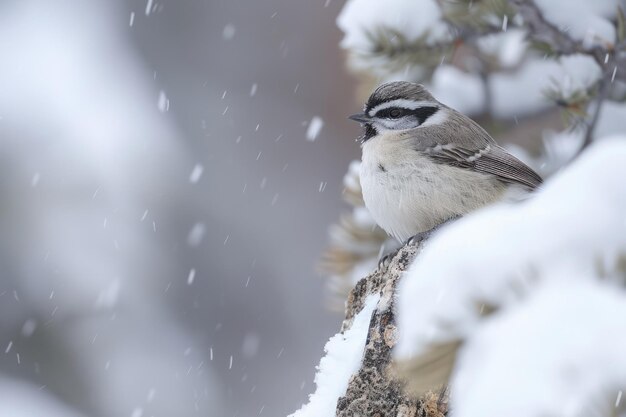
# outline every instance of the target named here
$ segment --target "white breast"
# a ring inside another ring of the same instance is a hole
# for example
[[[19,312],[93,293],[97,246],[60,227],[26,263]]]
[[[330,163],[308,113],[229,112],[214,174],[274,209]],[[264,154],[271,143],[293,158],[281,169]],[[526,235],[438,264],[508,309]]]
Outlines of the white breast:
[[[505,189],[504,185],[486,175],[459,168],[436,163],[414,150],[411,141],[392,134],[383,134],[373,138],[364,143],[360,176],[365,204],[375,220],[385,231],[402,242],[418,233],[427,231],[446,220],[469,212],[492,202],[501,197]]]

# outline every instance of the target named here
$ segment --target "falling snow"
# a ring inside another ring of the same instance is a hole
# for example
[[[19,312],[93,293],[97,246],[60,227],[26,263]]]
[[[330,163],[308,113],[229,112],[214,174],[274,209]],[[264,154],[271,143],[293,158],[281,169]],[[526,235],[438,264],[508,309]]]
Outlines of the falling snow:
[[[158,97],[157,106],[160,112],[165,112],[169,111],[169,107],[170,103],[168,98],[163,90],[161,90]]]
[[[32,187],[36,187],[39,183],[40,179],[40,175],[38,172],[34,174],[31,180],[31,185]]]
[[[24,337],[28,337],[32,336],[35,331],[37,327],[37,321],[34,319],[30,319],[26,320],[22,327],[21,332],[22,336]]]
[[[152,388],[148,391],[148,393],[146,398],[146,402],[149,403],[151,403],[154,399],[156,395],[156,389]]]
[[[315,141],[320,133],[324,125],[323,119],[317,116],[314,116],[309,123],[306,134],[307,141]]]
[[[225,25],[223,29],[222,34],[223,39],[228,40],[230,40],[235,36],[236,30],[235,26],[233,24],[229,23],[230,24]]]
[[[195,279],[196,271],[196,270],[192,268],[188,273],[187,282],[188,285],[192,285]]]
[[[146,6],[145,9],[145,15],[147,16],[150,14],[153,7],[153,0],[147,0]]]
[[[206,225],[201,222],[194,224],[188,234],[187,239],[188,246],[195,247],[199,246],[204,238],[206,231]]]
[[[354,320],[353,327],[330,339],[313,385],[314,369],[302,360],[322,354],[321,345],[339,329],[328,328],[325,293],[314,269],[329,220],[342,217],[342,198],[359,198],[341,190],[340,174],[360,150],[353,142],[360,128],[344,120],[362,106],[364,97],[376,83],[399,78],[423,82],[443,102],[473,117],[483,114],[496,121],[504,140],[509,126],[517,125],[562,160],[566,150],[575,151],[590,120],[580,113],[581,128],[554,142],[535,118],[560,111],[543,93],[555,82],[569,94],[584,92],[593,96],[600,76],[613,83],[600,113],[594,140],[624,130],[626,105],[619,100],[625,72],[616,21],[617,0],[534,0],[583,51],[594,51],[594,59],[586,60],[579,54],[546,58],[529,49],[529,35],[520,17],[501,10],[489,16],[489,40],[477,34],[455,53],[436,52],[425,69],[402,65],[392,74],[373,67],[354,67],[352,60],[371,51],[371,35],[381,25],[434,47],[449,40],[449,23],[442,21],[438,0],[341,1],[253,3],[244,14],[238,2],[183,2],[156,0],[129,2],[12,2],[2,15],[0,29],[4,65],[0,66],[0,150],[3,160],[2,180],[0,300],[4,308],[0,342],[2,411],[18,416],[75,417],[80,415],[140,417],[163,415],[276,416],[311,392],[310,415],[329,416],[359,360],[371,304]],[[583,187],[582,179],[578,189],[586,193],[561,215],[579,219],[561,234],[569,241],[603,223],[620,191],[596,185]],[[474,263],[468,264],[448,295],[434,295],[425,301],[443,300],[453,292],[468,294]],[[532,328],[510,327],[503,343],[548,327],[545,319]],[[623,383],[606,391],[606,404],[624,408]],[[360,279],[376,266],[377,259],[359,264],[348,278]],[[376,226],[364,207],[353,216],[368,232]],[[569,355],[544,347],[546,369]],[[498,363],[488,329],[480,328],[487,342],[485,362]],[[343,62],[366,73],[367,82],[350,78]],[[447,321],[485,318],[469,309]],[[60,362],[72,370],[72,378],[59,378],[55,370]],[[505,330],[519,318],[512,314],[493,324]],[[365,249],[360,241],[352,249],[383,254],[381,244]],[[603,312],[601,303],[590,304],[578,314]],[[454,271],[447,269],[432,285],[448,283]],[[339,29],[343,31],[341,46],[326,35]],[[498,218],[493,217],[472,238],[479,239]],[[506,251],[516,241],[507,240],[496,249]],[[583,100],[591,117],[597,104]],[[447,263],[435,262],[440,267],[453,269],[447,252]],[[548,256],[554,259],[564,251],[562,246]],[[486,291],[494,301],[504,293]],[[542,245],[559,236],[547,233]],[[588,199],[587,189],[603,192]],[[490,58],[466,61],[479,53]],[[607,342],[595,344],[598,349],[614,346]],[[555,312],[545,302],[545,317]],[[580,320],[580,332],[591,330]],[[543,273],[544,262],[532,263]],[[550,165],[544,158],[536,166]]]
[[[248,333],[245,337],[242,344],[242,352],[244,357],[248,359],[252,358],[256,356],[258,352],[260,344],[260,340],[259,336],[255,333]]]
[[[615,77],[617,72],[617,66],[615,66],[612,73],[611,79],[611,83],[613,83],[615,81]]]
[[[202,164],[196,164],[190,174],[189,178],[189,182],[194,183],[194,184],[198,182],[203,174],[204,168]]]

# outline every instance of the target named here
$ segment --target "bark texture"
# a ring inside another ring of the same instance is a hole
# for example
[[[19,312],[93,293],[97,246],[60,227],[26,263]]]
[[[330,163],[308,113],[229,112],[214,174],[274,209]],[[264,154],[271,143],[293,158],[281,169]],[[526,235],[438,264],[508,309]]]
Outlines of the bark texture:
[[[345,395],[337,401],[336,417],[444,417],[447,413],[447,397],[445,392],[429,392],[420,398],[407,392],[405,383],[397,376],[392,365],[391,351],[397,340],[397,331],[395,315],[395,296],[397,285],[403,274],[420,249],[416,246],[407,245],[402,248],[386,267],[380,269],[360,280],[351,292],[346,305],[346,317],[342,326],[342,332],[350,327],[355,316],[361,310],[368,295],[380,293],[380,301],[371,318],[361,367],[351,378]]]

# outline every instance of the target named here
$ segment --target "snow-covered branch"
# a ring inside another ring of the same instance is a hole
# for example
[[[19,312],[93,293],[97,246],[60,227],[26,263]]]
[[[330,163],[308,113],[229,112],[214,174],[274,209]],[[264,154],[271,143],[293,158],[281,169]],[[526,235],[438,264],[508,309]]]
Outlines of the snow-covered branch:
[[[516,7],[529,29],[529,36],[533,41],[541,43],[552,53],[558,55],[584,54],[592,56],[610,77],[622,81],[626,81],[626,45],[619,27],[614,27],[601,17],[608,15],[615,15],[618,20],[624,19],[618,9],[621,3],[617,1],[603,1],[582,3],[576,5],[574,16],[558,2],[543,0],[509,0]],[[568,31],[558,28],[558,23],[564,26]],[[555,20],[548,20],[548,16]]]
[[[412,386],[419,391],[448,382],[451,373],[451,401],[460,416],[496,416],[587,415],[588,410],[607,406],[606,400],[614,401],[619,390],[626,388],[626,360],[616,353],[626,348],[626,338],[622,337],[625,322],[626,302],[624,283],[626,276],[626,190],[621,183],[626,176],[626,137],[615,137],[597,143],[568,168],[548,182],[532,200],[514,205],[500,205],[477,212],[446,228],[427,242],[400,285],[398,316],[400,341],[395,353]],[[506,381],[524,384],[523,399],[510,394],[511,387]]]
[[[340,333],[332,337],[325,347],[325,355],[320,362],[315,379],[317,389],[309,398],[309,403],[289,417],[307,417],[400,416],[443,417],[447,409],[447,391],[440,391],[437,386],[420,396],[406,390],[406,383],[398,377],[392,363],[392,350],[397,343],[396,310],[396,293],[397,285],[419,248],[410,245],[402,248],[387,267],[376,270],[359,281],[351,291],[346,303],[346,316]]]

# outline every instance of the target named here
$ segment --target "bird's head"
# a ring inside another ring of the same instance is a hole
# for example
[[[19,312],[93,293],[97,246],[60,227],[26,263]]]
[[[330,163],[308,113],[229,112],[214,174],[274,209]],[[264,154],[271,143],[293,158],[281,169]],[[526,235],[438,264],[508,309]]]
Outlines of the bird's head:
[[[443,106],[420,84],[399,81],[384,84],[378,87],[370,96],[364,107],[364,112],[348,117],[362,124],[366,130],[360,139],[362,143],[383,132],[413,129],[425,124],[427,120],[437,113]]]

